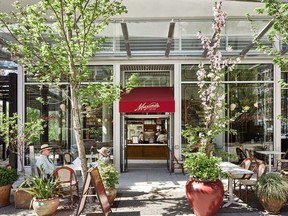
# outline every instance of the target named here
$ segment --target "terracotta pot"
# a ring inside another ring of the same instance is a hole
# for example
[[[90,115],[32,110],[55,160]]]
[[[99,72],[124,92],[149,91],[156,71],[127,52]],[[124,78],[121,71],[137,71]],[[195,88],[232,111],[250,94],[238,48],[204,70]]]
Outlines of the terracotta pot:
[[[106,193],[108,200],[109,204],[112,205],[117,195],[117,190],[115,189],[108,189],[107,188]]]
[[[265,210],[270,214],[274,215],[278,215],[281,209],[286,201],[280,200],[274,198],[271,198],[267,199],[259,199],[260,202],[264,209]]]
[[[20,189],[18,189],[14,191],[14,198],[15,208],[18,209],[16,208],[25,209],[29,209],[33,206],[31,204],[33,197],[33,196],[24,190]]]
[[[224,196],[224,188],[222,183],[220,180],[212,181],[201,181],[191,178],[187,181],[186,186],[186,195],[190,204],[191,207],[194,212],[195,215],[200,216],[214,216],[221,206]]]
[[[10,196],[12,185],[10,184],[8,185],[7,185],[0,187],[0,207],[2,207],[6,206],[10,204]]]
[[[50,216],[54,214],[56,212],[60,202],[58,197],[54,198],[51,198],[47,200],[43,200],[35,199],[34,197],[33,202],[33,208],[35,212],[38,216]]]

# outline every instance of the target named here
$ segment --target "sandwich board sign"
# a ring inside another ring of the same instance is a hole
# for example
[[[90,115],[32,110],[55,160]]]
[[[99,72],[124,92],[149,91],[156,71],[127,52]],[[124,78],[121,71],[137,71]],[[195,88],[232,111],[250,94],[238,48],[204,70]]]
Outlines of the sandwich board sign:
[[[111,207],[108,200],[104,186],[98,169],[97,167],[91,167],[87,172],[87,173],[83,187],[83,191],[81,196],[76,214],[76,216],[79,216],[85,207],[86,200],[89,195],[89,189],[94,188],[100,204],[103,212],[103,215],[108,216],[111,212]]]

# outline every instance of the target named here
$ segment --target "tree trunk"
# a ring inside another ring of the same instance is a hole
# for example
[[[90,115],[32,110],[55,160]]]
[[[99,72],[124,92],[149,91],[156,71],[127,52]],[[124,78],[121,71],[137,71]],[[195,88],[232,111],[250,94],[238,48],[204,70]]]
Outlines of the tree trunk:
[[[87,171],[87,166],[85,149],[81,128],[80,112],[79,107],[79,102],[77,92],[79,90],[77,87],[77,86],[70,85],[71,99],[71,104],[73,120],[73,130],[75,135],[75,139],[81,163],[81,170],[82,178],[84,181]]]

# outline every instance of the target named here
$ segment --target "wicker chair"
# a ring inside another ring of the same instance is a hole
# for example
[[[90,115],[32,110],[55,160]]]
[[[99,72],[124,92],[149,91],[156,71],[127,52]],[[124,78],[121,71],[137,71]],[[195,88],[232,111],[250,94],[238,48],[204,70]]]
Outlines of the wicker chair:
[[[76,193],[77,196],[79,196],[79,192],[78,181],[75,172],[72,168],[65,166],[61,166],[63,167],[58,167],[54,172],[55,177],[58,178],[62,187],[64,195],[66,195],[70,196],[71,206],[73,206],[74,202],[74,194]]]

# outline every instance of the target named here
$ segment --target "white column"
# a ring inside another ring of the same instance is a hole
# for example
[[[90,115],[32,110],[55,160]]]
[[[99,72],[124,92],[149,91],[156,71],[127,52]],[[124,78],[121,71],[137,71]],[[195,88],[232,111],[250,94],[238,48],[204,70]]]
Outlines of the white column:
[[[278,118],[281,114],[281,86],[278,81],[281,79],[281,69],[277,66],[275,64],[274,69],[274,105],[273,103],[274,109],[274,117],[273,115],[274,123],[274,150],[279,151],[281,151],[281,122]],[[279,155],[275,157],[280,157]]]
[[[120,101],[115,101],[113,105],[113,158],[114,156],[113,161],[114,165],[118,171],[120,171],[120,167],[121,149],[120,145],[121,141],[121,137],[120,130],[121,128],[120,123],[119,102]],[[114,64],[114,70],[115,84],[118,84],[120,81],[120,65],[118,64]]]
[[[25,119],[24,120],[25,114],[25,106],[24,102],[25,94],[24,75],[24,69],[22,65],[18,65],[17,85],[17,110],[19,117],[20,115],[20,120],[18,120],[18,124],[23,125],[24,125]],[[24,165],[24,145],[23,148],[21,150],[23,155],[22,160],[23,158],[23,162],[21,162],[19,156],[18,159],[18,164],[23,163]],[[21,171],[21,166],[18,166],[18,171]],[[20,143],[19,145],[21,145]]]
[[[174,123],[174,153],[175,155],[178,159],[181,158],[181,153],[182,149],[181,142],[181,64],[175,64],[174,67],[174,96],[175,104]]]

